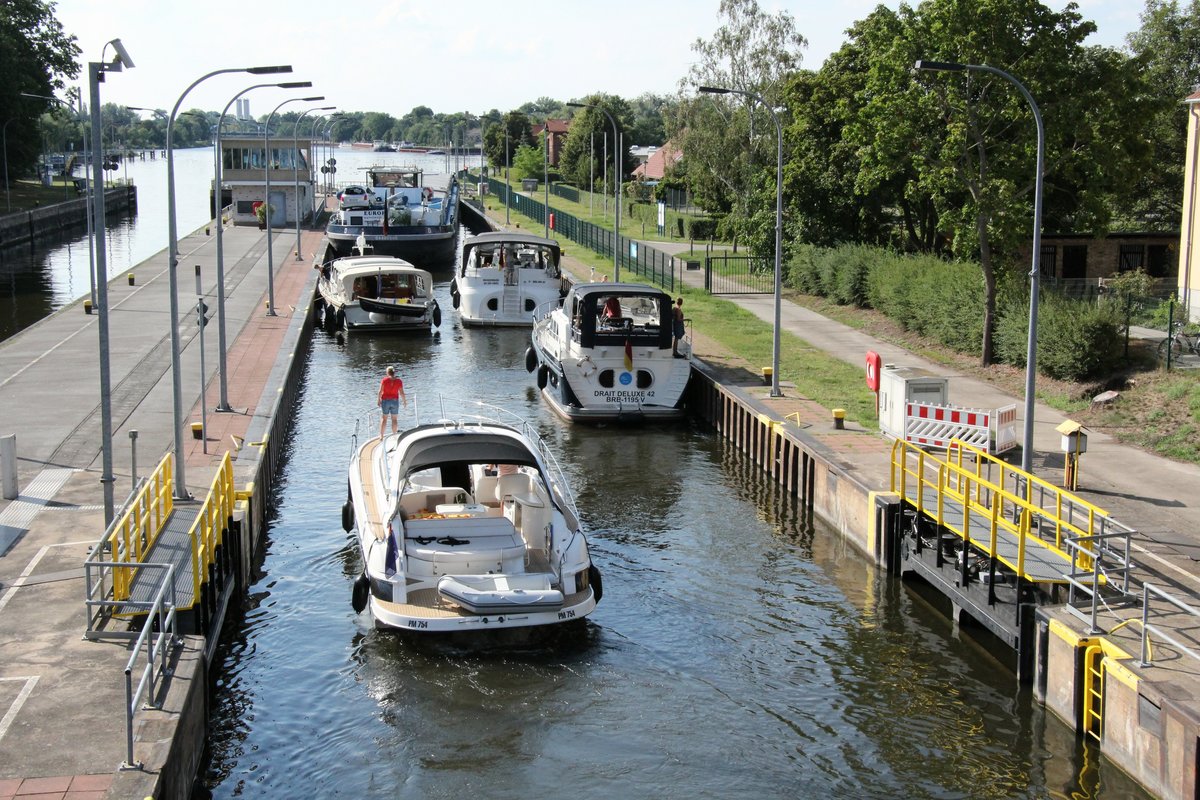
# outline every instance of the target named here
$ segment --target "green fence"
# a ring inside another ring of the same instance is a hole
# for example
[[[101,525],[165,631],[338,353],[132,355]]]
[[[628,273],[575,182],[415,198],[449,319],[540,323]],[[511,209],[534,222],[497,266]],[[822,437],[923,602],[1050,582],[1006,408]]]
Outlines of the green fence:
[[[656,284],[669,291],[674,291],[677,263],[673,257],[647,245],[621,236],[619,244],[612,231],[583,220],[563,211],[551,209],[554,233],[606,257],[613,257],[614,247],[620,247],[619,265],[623,279],[638,279]],[[530,197],[509,190],[503,182],[489,177],[488,192],[498,203],[508,203],[509,207],[546,227],[546,209],[544,204]]]

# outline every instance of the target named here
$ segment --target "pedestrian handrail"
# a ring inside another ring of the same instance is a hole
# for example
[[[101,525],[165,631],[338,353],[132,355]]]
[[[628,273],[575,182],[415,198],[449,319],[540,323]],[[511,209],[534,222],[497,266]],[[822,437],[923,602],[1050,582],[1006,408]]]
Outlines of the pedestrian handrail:
[[[160,568],[164,573],[152,600],[146,604],[147,618],[138,637],[124,671],[126,688],[126,759],[122,767],[141,770],[142,764],[134,759],[133,721],[143,699],[147,698],[148,708],[161,708],[166,678],[172,674],[171,665],[175,649],[183,643],[176,630],[177,614],[174,590],[174,566],[169,564],[141,564],[140,568]],[[135,688],[133,677],[139,661],[144,656],[144,662]]]
[[[983,449],[958,441],[951,442],[944,460],[900,439],[893,443],[891,462],[891,489],[916,507],[917,511],[934,519],[942,527],[1006,565],[1024,579],[1036,582],[1072,582],[1074,576],[1095,574],[1095,581],[1108,583],[1092,551],[1072,544],[1096,539],[1097,535],[1112,534],[1128,538],[1132,531],[1120,527],[1100,508],[991,456]],[[1033,575],[1026,567],[1030,547],[1063,563],[1062,572],[1055,576]],[[998,546],[1001,533],[1017,541],[1016,557],[1004,554]],[[948,506],[962,508],[962,521],[956,524],[950,517]],[[986,536],[971,535],[972,523],[986,529]],[[991,477],[997,466],[1001,470],[998,480]],[[937,499],[928,502],[927,495]]]
[[[191,547],[193,599],[200,597],[201,586],[207,579],[208,567],[215,563],[217,547],[221,545],[225,531],[232,516],[233,505],[236,499],[231,456],[227,450],[214,476],[207,495],[189,531]]]
[[[1141,625],[1142,629],[1140,658],[1139,665],[1144,667],[1152,665],[1152,654],[1150,648],[1150,634],[1153,633],[1194,659],[1200,660],[1200,652],[1186,645],[1168,633],[1162,626],[1151,624],[1149,620],[1150,599],[1151,595],[1169,603],[1176,608],[1193,617],[1200,618],[1200,610],[1178,600],[1165,591],[1148,583],[1143,583],[1143,590]]]
[[[1091,537],[1067,538],[1066,548],[1080,557],[1072,559],[1072,569],[1068,577],[1069,587],[1067,601],[1067,609],[1084,618],[1084,613],[1076,602],[1077,595],[1082,594],[1090,600],[1087,615],[1090,623],[1089,632],[1093,634],[1100,632],[1097,622],[1100,604],[1110,605],[1110,601],[1102,599],[1102,586],[1119,592],[1121,598],[1128,597],[1130,573],[1133,567],[1130,554],[1132,531],[1110,519],[1104,518],[1116,530],[1106,531],[1102,528],[1101,532]],[[1074,567],[1078,562],[1092,565],[1089,570],[1078,570]]]
[[[146,478],[122,515],[115,520],[89,555],[84,568],[90,574],[94,571],[98,582],[94,586],[90,579],[85,582],[86,601],[90,602],[108,597],[107,579],[111,577],[111,597],[118,602],[129,599],[134,573],[129,565],[141,564],[159,536],[174,509],[174,458],[172,453],[167,453],[153,473]],[[98,570],[87,568],[88,563],[93,565],[107,561],[106,567]],[[91,628],[91,615],[89,609],[89,631]]]

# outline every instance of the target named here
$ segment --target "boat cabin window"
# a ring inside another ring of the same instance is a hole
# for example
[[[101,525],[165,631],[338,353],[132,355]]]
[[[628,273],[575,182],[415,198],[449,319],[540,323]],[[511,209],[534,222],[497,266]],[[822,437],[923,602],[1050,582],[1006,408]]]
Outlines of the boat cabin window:
[[[663,348],[671,346],[671,316],[670,299],[665,295],[642,295],[619,292],[611,294],[594,292],[572,299],[572,337],[585,347],[622,344],[628,339],[633,343]]]

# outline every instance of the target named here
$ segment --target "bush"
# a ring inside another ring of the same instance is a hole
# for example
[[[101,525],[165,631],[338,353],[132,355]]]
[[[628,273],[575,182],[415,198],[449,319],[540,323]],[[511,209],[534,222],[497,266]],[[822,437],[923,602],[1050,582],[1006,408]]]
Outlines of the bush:
[[[1109,303],[1095,303],[1065,297],[1055,292],[1043,292],[1040,296],[1037,337],[1037,358],[1038,372],[1052,378],[1066,380],[1085,380],[1103,376],[1119,366],[1122,355],[1121,317],[1117,305]],[[1015,288],[1005,293],[1005,300],[997,327],[996,354],[999,359],[1019,367],[1025,367],[1028,344],[1028,290],[1020,291]]]
[[[698,218],[689,220],[688,225],[688,235],[690,239],[713,239],[716,233],[717,221],[711,218]]]

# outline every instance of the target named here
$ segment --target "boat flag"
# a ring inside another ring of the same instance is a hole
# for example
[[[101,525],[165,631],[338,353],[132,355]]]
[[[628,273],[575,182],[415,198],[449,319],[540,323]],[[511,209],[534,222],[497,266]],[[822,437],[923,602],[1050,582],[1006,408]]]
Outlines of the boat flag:
[[[625,342],[624,351],[624,364],[626,371],[632,372],[633,366],[633,355],[632,351],[631,340],[627,337]]]

